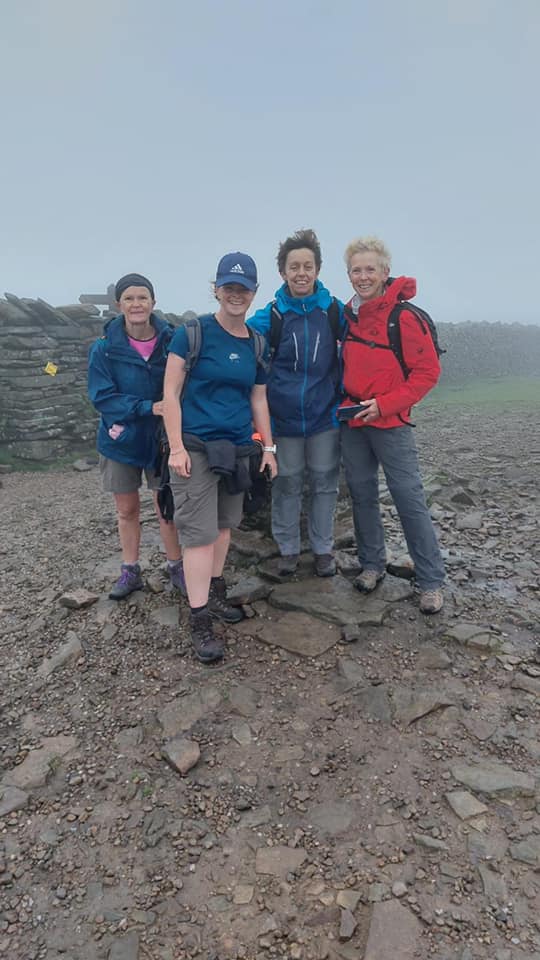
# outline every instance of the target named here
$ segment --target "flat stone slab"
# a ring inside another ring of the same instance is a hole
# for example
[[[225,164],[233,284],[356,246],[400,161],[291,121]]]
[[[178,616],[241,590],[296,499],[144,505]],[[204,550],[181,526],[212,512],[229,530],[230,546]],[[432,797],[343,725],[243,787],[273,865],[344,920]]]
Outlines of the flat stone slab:
[[[92,605],[99,600],[99,595],[92,593],[84,588],[80,588],[64,593],[59,599],[60,605],[69,609],[82,609]]]
[[[134,931],[130,931],[120,938],[116,939],[111,946],[109,951],[107,960],[138,960],[139,956],[139,935]]]
[[[449,627],[446,627],[443,635],[444,640],[451,641],[470,648],[482,651],[487,651],[496,649],[501,645],[501,640],[500,636],[494,633],[484,624],[465,622]]]
[[[273,763],[280,765],[293,761],[299,761],[303,759],[304,755],[304,749],[299,745],[290,744],[277,749],[273,757]]]
[[[517,673],[513,679],[511,685],[512,688],[529,693],[538,698],[540,698],[540,679],[521,673]]]
[[[511,857],[515,860],[535,866],[540,866],[540,836],[534,835],[510,845],[509,852]]]
[[[396,900],[390,900],[374,904],[368,939],[363,960],[413,960],[417,955],[417,949],[421,935],[421,924],[413,914]]]
[[[292,612],[272,621],[250,621],[250,626],[256,637],[265,643],[276,646],[301,656],[316,657],[324,653],[338,642],[340,638],[340,631],[335,625],[313,620],[308,613]]]
[[[535,781],[533,777],[520,771],[515,770],[505,764],[487,760],[473,765],[462,763],[455,764],[449,769],[455,780],[472,790],[489,795],[510,797],[527,796],[535,796]]]
[[[151,611],[150,618],[152,621],[164,627],[169,627],[173,629],[177,629],[179,624],[179,604],[171,605],[161,606]]]
[[[393,694],[394,719],[406,726],[438,709],[455,705],[455,698],[441,691],[431,689],[416,689],[398,688]]]
[[[198,763],[201,755],[199,746],[197,742],[181,737],[175,737],[164,745],[162,749],[162,755],[169,764],[183,776]]]
[[[317,827],[321,832],[327,836],[334,837],[338,836],[350,829],[352,825],[358,818],[358,810],[353,804],[342,801],[330,801],[313,806],[310,811],[309,816],[310,822]]]
[[[446,793],[446,799],[452,809],[460,819],[465,820],[473,817],[478,816],[487,811],[488,807],[471,794],[466,791],[453,791]]]
[[[260,699],[259,694],[252,688],[244,684],[229,688],[228,704],[230,711],[246,718],[254,716],[257,712]]]
[[[74,662],[84,655],[84,649],[77,635],[71,632],[68,636],[68,640],[64,643],[52,657],[43,660],[38,669],[38,674],[43,677],[48,677],[61,667],[70,662]]]
[[[257,874],[269,874],[285,880],[288,874],[294,872],[300,868],[307,856],[306,851],[300,847],[294,848],[280,845],[272,847],[258,847],[256,854],[256,861],[255,868]]]
[[[61,735],[57,737],[43,739],[42,746],[38,749],[30,751],[21,764],[5,773],[3,783],[18,787],[22,790],[30,790],[45,785],[54,772],[56,762],[74,750],[78,744],[75,737]]]
[[[313,578],[276,585],[270,596],[270,604],[281,609],[301,612],[321,620],[344,626],[351,624],[358,624],[380,626],[390,609],[390,601],[385,601],[382,591],[383,583],[373,594],[363,595],[353,588],[350,582],[338,575],[331,578]],[[408,589],[412,589],[404,581],[400,581]]]
[[[173,737],[179,733],[190,729],[193,725],[213,712],[218,708],[222,700],[220,693],[213,687],[203,687],[200,692],[196,692],[184,697],[180,697],[165,706],[159,713],[158,718],[166,737]]]
[[[267,599],[273,588],[271,584],[261,578],[256,576],[251,576],[243,579],[227,590],[227,598],[230,603],[234,605],[240,605],[253,603],[259,600]]]
[[[6,786],[0,786],[0,818],[5,816],[14,811],[24,808],[28,801],[28,794],[16,787]]]

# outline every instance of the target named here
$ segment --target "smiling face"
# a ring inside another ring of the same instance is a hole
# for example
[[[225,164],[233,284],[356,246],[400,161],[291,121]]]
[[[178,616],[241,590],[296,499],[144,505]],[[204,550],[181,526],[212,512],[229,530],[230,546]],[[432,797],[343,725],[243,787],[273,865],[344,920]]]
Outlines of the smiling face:
[[[118,306],[125,319],[126,327],[129,334],[136,337],[141,333],[145,333],[151,328],[150,319],[151,314],[155,305],[155,301],[146,287],[140,286],[129,286],[122,294],[118,302]]]
[[[224,313],[231,319],[244,319],[247,312],[256,295],[256,291],[252,291],[248,289],[243,285],[238,283],[229,283],[215,288],[215,295],[220,305],[220,313]]]
[[[348,273],[353,288],[361,301],[371,300],[382,295],[389,272],[388,267],[383,266],[377,253],[367,251],[353,254],[349,262]]]
[[[281,275],[283,280],[287,285],[292,297],[303,298],[312,296],[319,271],[316,265],[314,253],[309,248],[300,248],[289,252],[286,259],[284,269]]]

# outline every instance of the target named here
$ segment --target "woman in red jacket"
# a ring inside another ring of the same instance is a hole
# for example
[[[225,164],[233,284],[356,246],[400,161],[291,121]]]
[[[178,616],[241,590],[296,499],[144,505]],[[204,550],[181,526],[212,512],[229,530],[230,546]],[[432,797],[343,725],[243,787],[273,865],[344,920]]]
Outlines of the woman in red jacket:
[[[354,295],[347,305],[348,332],[343,345],[343,379],[347,406],[361,403],[363,408],[341,426],[341,438],[345,472],[353,504],[353,515],[361,572],[354,584],[361,592],[371,592],[384,577],[386,566],[384,534],[379,505],[378,470],[382,465],[390,492],[398,512],[410,554],[415,564],[415,574],[420,593],[420,609],[425,614],[439,613],[443,605],[444,564],[426,502],[410,420],[411,407],[434,387],[440,375],[440,363],[429,331],[415,313],[402,309],[399,320],[403,359],[403,368],[390,344],[388,322],[392,310],[401,301],[406,301],[416,295],[416,280],[405,277],[389,280],[390,254],[384,244],[373,236],[354,240],[346,249],[345,260]]]

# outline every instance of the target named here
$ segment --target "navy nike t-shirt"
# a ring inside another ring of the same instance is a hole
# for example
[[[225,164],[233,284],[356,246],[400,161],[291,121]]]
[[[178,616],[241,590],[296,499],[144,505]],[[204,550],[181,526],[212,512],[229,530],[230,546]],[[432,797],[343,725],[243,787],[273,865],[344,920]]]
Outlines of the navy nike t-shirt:
[[[254,384],[266,384],[267,375],[262,366],[256,362],[254,343],[251,337],[237,337],[224,330],[212,314],[200,318],[202,339],[199,357],[189,373],[182,399],[182,433],[191,433],[203,440],[227,439],[237,445],[242,445],[250,442],[253,430],[250,396]],[[184,327],[180,326],[176,331],[168,347],[171,352],[185,359],[189,349],[188,338]]]

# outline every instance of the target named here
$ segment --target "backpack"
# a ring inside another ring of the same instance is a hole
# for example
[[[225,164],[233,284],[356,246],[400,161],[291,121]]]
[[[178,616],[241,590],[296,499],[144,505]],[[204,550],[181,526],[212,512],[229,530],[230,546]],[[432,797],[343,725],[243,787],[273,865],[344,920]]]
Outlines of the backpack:
[[[438,357],[447,351],[440,346],[436,327],[430,315],[420,307],[408,301],[402,301],[394,306],[388,317],[387,325],[388,345],[365,339],[352,334],[349,326],[345,339],[350,339],[364,343],[371,347],[392,350],[401,367],[405,379],[409,377],[410,371],[404,360],[401,335],[400,320],[401,313],[405,310],[411,313],[416,319],[424,335],[430,335]],[[345,307],[345,319],[356,321],[349,307]]]
[[[268,337],[271,357],[273,357],[278,347],[280,342],[283,324],[283,315],[279,309],[275,300],[271,302],[270,328]],[[340,313],[339,304],[334,296],[326,312],[328,320],[334,339],[337,341],[341,339],[340,319]]]

